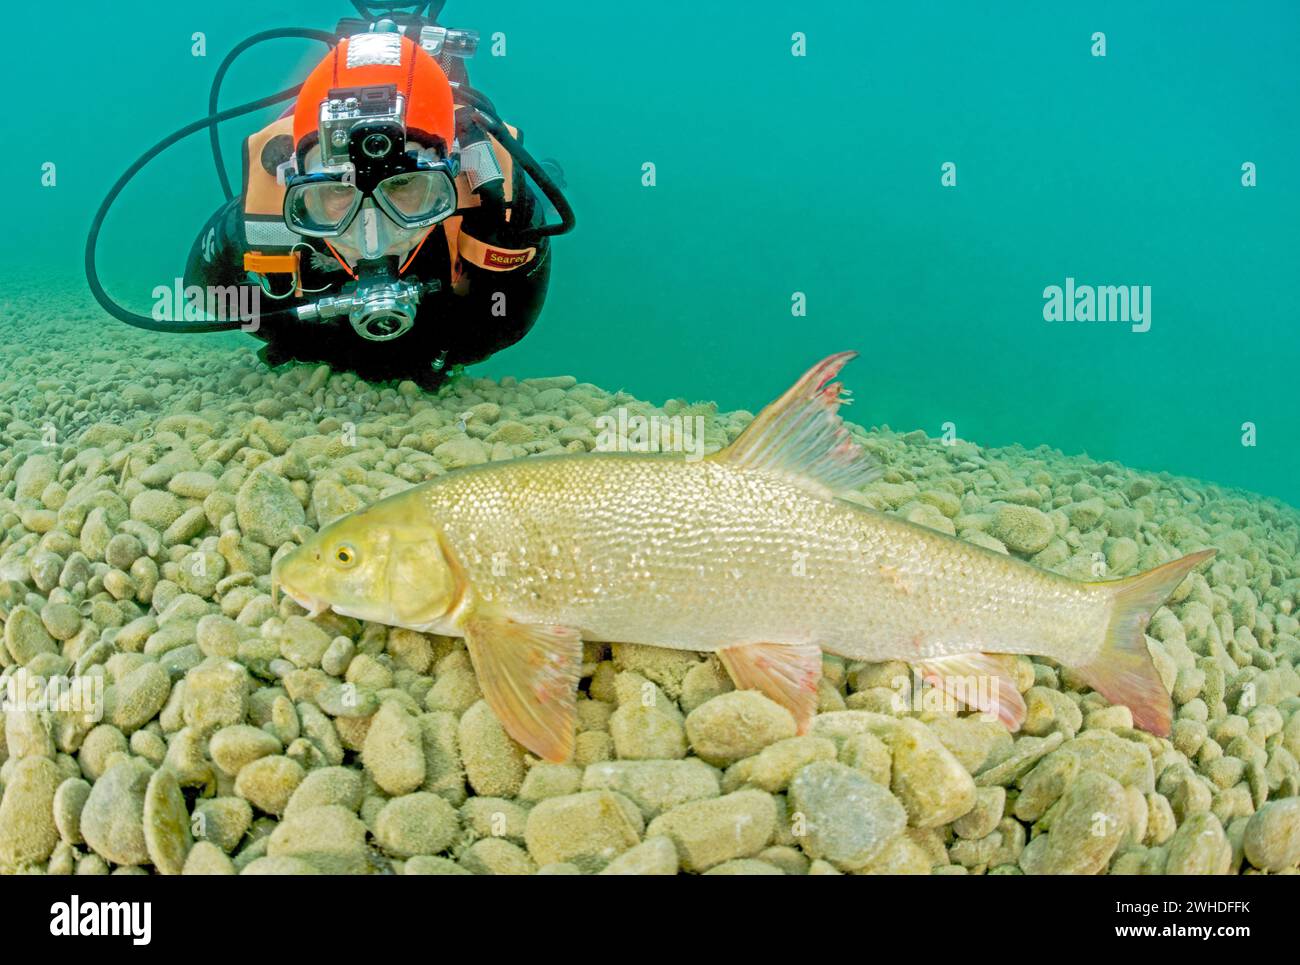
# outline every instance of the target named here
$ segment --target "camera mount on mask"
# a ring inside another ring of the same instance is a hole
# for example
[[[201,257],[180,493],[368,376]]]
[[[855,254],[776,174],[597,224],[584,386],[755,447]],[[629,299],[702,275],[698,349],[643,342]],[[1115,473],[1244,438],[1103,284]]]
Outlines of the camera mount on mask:
[[[266,41],[289,38],[313,40],[332,46],[357,33],[393,29],[413,39],[448,72],[456,60],[472,56],[479,40],[474,31],[449,29],[434,23],[446,0],[416,3],[351,2],[361,19],[343,18],[333,33],[305,28],[277,28],[252,35],[234,47],[217,68],[209,98],[209,114],[166,137],[140,156],[111,187],[93,218],[84,250],[84,265],[89,289],[104,310],[124,323],[149,331],[188,334],[233,330],[244,326],[244,320],[171,321],[133,312],[116,302],[104,289],[97,271],[97,242],[107,214],[127,184],[156,156],[191,134],[208,129],[218,178],[227,202],[234,196],[226,171],[216,129],[221,123],[298,97],[302,84],[232,108],[217,110],[222,82],[235,59],[249,48]],[[262,313],[258,321],[263,325],[282,319],[330,318],[347,313],[358,333],[371,340],[390,340],[410,329],[419,297],[439,288],[438,283],[397,282],[393,290],[382,292],[359,271],[357,281],[335,298],[324,299],[310,306],[288,307]],[[499,116],[488,99],[462,82],[451,80],[454,101],[473,110],[475,118],[516,161],[548,199],[560,218],[558,222],[530,227],[519,233],[523,243],[565,233],[574,228],[575,216],[561,190],[544,166],[531,156]],[[361,156],[366,157],[366,137],[377,154],[372,170],[377,172],[387,158],[391,164],[406,160],[404,135],[377,115],[362,118]],[[350,124],[343,150],[349,151],[356,138],[357,123]],[[380,152],[380,138],[386,138],[396,151]],[[374,318],[357,328],[358,311]]]

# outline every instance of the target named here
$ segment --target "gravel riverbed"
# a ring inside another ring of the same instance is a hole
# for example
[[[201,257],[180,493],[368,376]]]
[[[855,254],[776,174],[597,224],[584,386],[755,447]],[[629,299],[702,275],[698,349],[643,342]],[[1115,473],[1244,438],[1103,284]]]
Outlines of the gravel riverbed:
[[[0,317],[0,680],[9,696],[0,737],[0,871],[25,873],[782,874],[1295,873],[1300,865],[1300,513],[1255,494],[1044,449],[991,449],[886,429],[855,430],[886,471],[857,497],[868,505],[1081,579],[1121,577],[1210,545],[1218,558],[1188,578],[1148,627],[1150,650],[1176,705],[1172,737],[1157,739],[1050,660],[1018,658],[1028,717],[1021,732],[923,701],[904,713],[895,699],[906,665],[851,663],[827,655],[818,717],[803,737],[787,711],[753,691],[735,692],[715,657],[629,645],[586,645],[576,755],[570,764],[539,763],[508,738],[482,699],[461,641],[305,611],[270,594],[270,564],[325,522],[462,465],[594,447],[599,414],[703,416],[708,451],[733,440],[753,415],[675,399],[657,406],[565,376],[495,381],[463,376],[434,396],[408,383],[378,387],[320,365],[267,370],[239,337],[171,338],[126,330],[77,297],[9,295]],[[46,703],[28,699],[52,680],[83,684]],[[102,716],[80,712],[77,695],[101,694]]]

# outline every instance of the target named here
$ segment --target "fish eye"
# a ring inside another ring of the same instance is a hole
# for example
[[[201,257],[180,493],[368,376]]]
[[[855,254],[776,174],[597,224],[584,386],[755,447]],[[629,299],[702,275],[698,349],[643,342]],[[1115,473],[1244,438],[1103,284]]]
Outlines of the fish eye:
[[[352,565],[356,559],[356,553],[354,548],[350,545],[345,543],[337,546],[334,552],[334,559],[341,565],[346,567]]]

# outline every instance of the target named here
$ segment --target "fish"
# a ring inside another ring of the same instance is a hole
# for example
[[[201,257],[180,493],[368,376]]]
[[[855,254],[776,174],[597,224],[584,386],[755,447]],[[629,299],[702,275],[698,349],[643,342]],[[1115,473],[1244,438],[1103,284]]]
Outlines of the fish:
[[[1016,655],[1041,655],[1065,666],[1110,701],[1130,707],[1135,725],[1161,737],[1170,732],[1171,702],[1148,651],[1143,631],[1152,615],[1194,569],[1215,554],[1207,548],[1124,579],[1084,583],[863,505],[859,492],[881,472],[838,415],[845,391],[836,378],[855,352],[840,352],[817,363],[726,447],[695,462],[664,453],[591,452],[493,462],[449,472],[326,525],[313,538],[274,561],[272,584],[314,615],[325,611],[428,633],[463,637],[484,698],[510,736],[544,761],[565,761],[572,756],[584,640],[715,653],[738,689],[755,689],[788,710],[804,734],[817,711],[824,653],[855,661],[905,661],[937,692],[1018,730],[1027,710],[1016,682]]]

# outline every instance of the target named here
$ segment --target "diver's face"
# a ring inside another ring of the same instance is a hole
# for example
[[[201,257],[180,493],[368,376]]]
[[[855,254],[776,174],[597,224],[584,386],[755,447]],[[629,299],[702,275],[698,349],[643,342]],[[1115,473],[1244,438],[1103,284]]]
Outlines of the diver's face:
[[[397,224],[377,205],[373,198],[367,196],[348,227],[338,235],[327,239],[332,247],[352,267],[360,261],[394,257],[402,260],[418,243],[429,228],[407,228]],[[306,174],[323,171],[319,147],[309,150],[306,160]],[[437,160],[436,153],[417,142],[407,140],[406,151],[418,151],[432,159]],[[351,189],[339,192],[338,203],[346,207],[346,199],[353,196]],[[322,194],[321,203],[329,204],[328,194]]]

